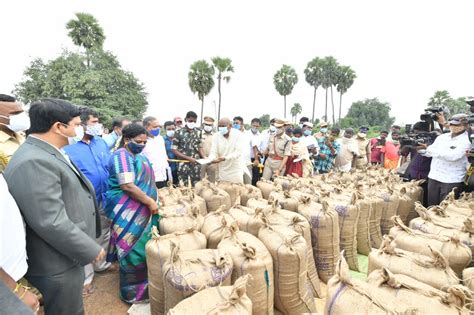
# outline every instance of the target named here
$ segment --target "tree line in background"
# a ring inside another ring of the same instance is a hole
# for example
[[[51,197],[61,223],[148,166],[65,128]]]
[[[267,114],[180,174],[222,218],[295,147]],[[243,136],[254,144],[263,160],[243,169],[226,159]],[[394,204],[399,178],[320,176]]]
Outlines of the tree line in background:
[[[123,70],[116,56],[102,48],[106,37],[103,30],[96,19],[88,13],[77,13],[76,18],[66,23],[66,28],[73,43],[83,50],[76,53],[65,50],[55,59],[46,62],[40,58],[34,59],[24,72],[24,77],[16,86],[13,92],[22,102],[27,103],[45,97],[53,97],[67,100],[75,104],[89,106],[98,110],[104,123],[108,125],[113,117],[126,116],[133,118],[140,118],[145,114],[148,104],[144,86],[131,72]],[[320,122],[315,116],[317,91],[321,86],[325,91],[324,120],[328,121],[328,97],[330,93],[332,115],[332,123],[341,127],[379,126],[387,129],[395,120],[390,114],[390,104],[375,98],[353,102],[346,116],[342,117],[342,97],[353,84],[357,76],[349,66],[340,65],[333,56],[323,58],[317,57],[308,62],[304,70],[305,80],[314,90],[312,104],[312,123]],[[192,64],[188,73],[189,87],[201,102],[201,120],[203,115],[204,99],[214,87],[216,79],[219,97],[218,111],[217,115],[220,120],[222,101],[222,82],[228,83],[234,70],[231,58],[215,57],[211,61],[199,60]],[[273,82],[278,93],[284,97],[284,119],[287,113],[287,96],[291,94],[298,81],[298,76],[294,68],[284,64],[274,75]],[[469,113],[469,107],[463,98],[452,98],[447,90],[436,92],[426,104],[430,107],[447,107],[451,115],[459,113]],[[302,105],[295,102],[290,111],[293,120],[296,125],[298,115],[302,113]],[[267,114],[260,117],[263,127],[269,127],[271,116]],[[337,121],[333,87],[339,94],[339,105]]]
[[[144,86],[131,72],[123,70],[115,55],[103,49],[103,44],[106,38],[103,30],[96,19],[92,15],[84,13],[77,13],[76,18],[66,24],[69,36],[75,44],[84,50],[77,53],[65,50],[59,57],[46,62],[40,58],[34,59],[24,72],[24,78],[16,86],[13,92],[22,102],[27,103],[46,97],[60,98],[71,102],[75,104],[93,107],[100,113],[102,121],[106,124],[110,123],[113,117],[123,116],[136,117],[142,117],[146,111],[148,104]]]

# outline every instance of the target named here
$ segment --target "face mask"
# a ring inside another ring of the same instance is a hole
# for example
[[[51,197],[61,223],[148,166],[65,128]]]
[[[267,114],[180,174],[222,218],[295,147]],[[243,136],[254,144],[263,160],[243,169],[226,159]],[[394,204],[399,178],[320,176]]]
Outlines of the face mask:
[[[258,130],[258,129],[253,127],[252,129],[251,127],[251,131],[253,134],[257,134]]]
[[[400,143],[399,140],[393,140],[393,144],[398,145]]]
[[[160,130],[162,129],[159,128],[154,129],[150,130],[150,134],[151,134],[155,137],[156,137],[160,134]]]
[[[145,147],[145,145],[143,144],[138,144],[132,141],[131,140],[128,144],[129,151],[135,154],[138,154],[142,152]]]
[[[236,123],[235,122],[232,126],[232,128],[239,130],[240,130],[240,124]]]
[[[205,132],[209,133],[212,132],[213,128],[213,126],[208,125],[204,125],[204,128],[203,128]]]
[[[321,128],[320,131],[322,133],[327,133],[328,131],[328,129],[326,128]]]
[[[74,127],[75,135],[76,136],[70,137],[65,135],[61,133],[60,134],[68,139],[68,143],[70,144],[74,144],[82,140],[84,136],[84,128],[81,126],[76,126],[78,127]],[[63,124],[65,127],[69,127],[69,125]]]
[[[101,136],[103,133],[103,125],[99,123],[92,125],[87,125],[86,128],[86,134],[92,136]]]
[[[6,125],[11,131],[16,132],[24,131],[30,128],[30,120],[26,113],[22,112],[22,113],[8,117],[3,115],[0,115],[0,117],[2,117],[10,120],[10,124]]]
[[[196,125],[196,123],[194,122],[186,122],[186,125],[188,129],[194,129]]]
[[[220,134],[224,136],[225,135],[229,132],[228,128],[226,127],[219,127],[219,129],[218,129]]]
[[[364,138],[362,139],[366,138],[366,134],[364,133],[358,133],[358,135],[356,135],[360,138]]]
[[[282,135],[283,134],[285,130],[282,128],[278,128],[276,133],[278,134],[276,135]]]
[[[299,126],[302,130],[303,127],[303,124],[299,124]]]
[[[300,138],[296,137],[292,137],[292,141],[295,143],[296,143],[300,142]]]
[[[173,130],[168,130],[167,132],[166,130],[166,135],[169,137],[174,137],[175,133],[175,131]]]
[[[310,136],[312,133],[312,131],[308,129],[304,131],[304,135],[306,136]]]
[[[276,132],[277,128],[275,126],[271,125],[269,129],[270,132],[272,133]]]

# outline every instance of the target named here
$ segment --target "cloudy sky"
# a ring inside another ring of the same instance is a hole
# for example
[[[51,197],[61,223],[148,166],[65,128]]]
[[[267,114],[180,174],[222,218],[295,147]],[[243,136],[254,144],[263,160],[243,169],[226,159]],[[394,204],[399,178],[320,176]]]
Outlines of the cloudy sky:
[[[246,1],[127,1],[57,0],[27,1],[3,1],[1,25],[2,51],[0,61],[0,91],[9,93],[20,79],[25,68],[34,57],[52,59],[59,55],[62,48],[75,49],[67,35],[65,24],[78,12],[92,13],[104,28],[106,36],[105,48],[116,54],[124,68],[133,72],[145,85],[150,105],[148,112],[163,121],[191,110],[200,111],[200,102],[190,91],[187,81],[189,66],[195,60],[223,56],[233,59],[235,72],[229,84],[223,86],[223,116],[241,115],[246,119],[268,113],[272,116],[283,116],[283,98],[275,91],[272,80],[274,74],[283,63],[295,67],[299,76],[299,82],[287,100],[290,105],[296,102],[302,103],[304,115],[311,115],[313,89],[305,82],[303,71],[306,63],[314,57],[334,56],[341,64],[349,65],[356,71],[358,78],[343,100],[344,112],[354,100],[377,97],[392,104],[392,113],[400,124],[413,122],[425,107],[428,99],[438,89],[446,89],[455,97],[474,95],[474,43],[473,39],[474,19],[474,1],[333,1]],[[205,100],[205,114],[213,114],[218,98],[216,87]],[[318,89],[317,116],[323,116],[324,90]],[[336,105],[340,98],[335,94]]]

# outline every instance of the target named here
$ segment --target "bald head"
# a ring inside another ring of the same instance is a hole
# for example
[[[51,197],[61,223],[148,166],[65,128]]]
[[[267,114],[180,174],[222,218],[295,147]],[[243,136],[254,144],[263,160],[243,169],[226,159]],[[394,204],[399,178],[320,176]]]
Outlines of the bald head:
[[[226,127],[231,126],[231,120],[228,118],[221,118],[218,123],[218,126],[221,127]]]

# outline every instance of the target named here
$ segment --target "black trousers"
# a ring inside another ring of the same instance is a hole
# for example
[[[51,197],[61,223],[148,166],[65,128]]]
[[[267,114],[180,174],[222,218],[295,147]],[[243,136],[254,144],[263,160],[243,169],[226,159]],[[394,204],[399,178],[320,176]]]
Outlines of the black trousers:
[[[260,180],[261,176],[260,172],[260,168],[257,166],[252,165],[252,185],[255,186],[256,186],[256,183]],[[253,163],[255,159],[253,157],[251,160],[252,164]]]
[[[159,189],[167,187],[167,182],[166,180],[164,181],[160,181],[156,182],[156,186],[158,190]]]
[[[84,282],[84,266],[77,265],[61,273],[48,276],[31,276],[27,274],[26,279],[42,293],[44,301],[44,309],[46,315],[61,315],[65,314],[76,315],[80,315],[84,314],[83,298],[82,293]]]
[[[458,188],[457,189],[455,194],[457,199],[463,190],[465,184],[461,183],[443,183],[429,178],[427,189],[427,206],[439,205],[454,188]]]

